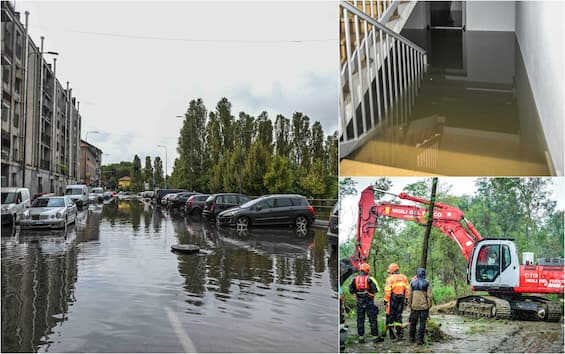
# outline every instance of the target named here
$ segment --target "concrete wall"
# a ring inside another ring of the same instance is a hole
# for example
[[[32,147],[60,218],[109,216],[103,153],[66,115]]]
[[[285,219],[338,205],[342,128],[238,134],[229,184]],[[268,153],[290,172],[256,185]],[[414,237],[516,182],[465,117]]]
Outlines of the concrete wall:
[[[563,141],[565,128],[564,123],[564,101],[563,78],[564,74],[563,65],[565,59],[563,52],[564,48],[563,41],[564,28],[563,23],[564,3],[560,1],[555,2],[547,1],[525,1],[516,3],[515,23],[516,27],[516,35],[539,114],[553,165],[558,175],[564,175],[564,145]]]
[[[427,2],[423,1],[418,1],[417,5],[416,5],[406,23],[404,27],[406,29],[422,29],[426,28],[427,24],[427,17],[428,9]]]
[[[515,31],[515,8],[516,6],[514,1],[466,1],[466,29],[469,31]]]

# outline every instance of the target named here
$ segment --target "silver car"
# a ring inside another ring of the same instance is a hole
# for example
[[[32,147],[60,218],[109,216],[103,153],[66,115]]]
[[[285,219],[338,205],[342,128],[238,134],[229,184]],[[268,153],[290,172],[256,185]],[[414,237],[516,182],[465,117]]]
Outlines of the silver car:
[[[75,222],[77,215],[77,207],[76,205],[69,196],[63,196],[59,197],[41,197],[35,200],[31,207],[24,213],[20,221],[20,227],[23,228],[42,227],[63,228],[72,223]]]

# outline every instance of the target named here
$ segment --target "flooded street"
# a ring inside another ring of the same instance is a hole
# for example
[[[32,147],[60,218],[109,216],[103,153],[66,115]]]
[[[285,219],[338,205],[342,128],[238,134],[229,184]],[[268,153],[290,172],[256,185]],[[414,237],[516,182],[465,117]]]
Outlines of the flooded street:
[[[188,351],[211,352],[337,352],[337,255],[331,252],[324,230],[313,229],[302,235],[291,228],[250,230],[239,234],[233,229],[218,229],[214,224],[174,214],[137,201],[123,201],[119,203],[93,206],[79,213],[78,222],[66,231],[26,231],[10,236],[2,230],[2,352],[183,352]],[[171,245],[176,243],[198,245],[202,252],[195,255],[171,253]]]

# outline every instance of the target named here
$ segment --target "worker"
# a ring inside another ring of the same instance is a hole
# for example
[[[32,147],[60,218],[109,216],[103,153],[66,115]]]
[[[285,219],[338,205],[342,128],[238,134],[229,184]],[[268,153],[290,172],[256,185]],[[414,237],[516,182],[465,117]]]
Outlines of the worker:
[[[384,300],[386,313],[385,333],[388,330],[391,339],[403,339],[402,315],[409,293],[409,284],[405,275],[401,274],[398,264],[393,263],[388,266],[388,276],[386,280]]]
[[[384,340],[378,336],[378,330],[377,321],[378,309],[374,303],[374,295],[378,290],[376,280],[369,276],[370,268],[369,264],[363,262],[360,266],[361,274],[355,277],[349,287],[350,293],[356,294],[357,302],[357,330],[360,338],[359,340],[360,344],[365,342],[364,336],[365,328],[364,324],[365,320],[365,313],[368,316],[370,324],[371,335],[375,338],[376,343]]]
[[[410,286],[410,293],[408,299],[408,306],[411,310],[409,320],[410,324],[409,331],[409,337],[411,342],[416,342],[417,346],[424,344],[424,338],[426,323],[429,316],[429,310],[432,305],[432,291],[430,283],[425,278],[426,272],[424,268],[418,268],[416,272],[416,279],[411,281]],[[419,323],[418,331],[416,339],[416,328],[418,321]]]

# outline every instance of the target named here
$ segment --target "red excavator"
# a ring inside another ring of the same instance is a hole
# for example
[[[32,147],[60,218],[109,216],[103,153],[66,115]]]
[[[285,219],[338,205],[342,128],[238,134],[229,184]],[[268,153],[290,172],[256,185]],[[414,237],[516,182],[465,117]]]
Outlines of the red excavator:
[[[534,264],[532,254],[524,253],[524,264],[520,264],[516,247],[512,239],[502,238],[482,238],[471,222],[467,220],[460,209],[443,203],[435,202],[432,225],[440,230],[448,237],[457,243],[468,264],[467,273],[467,280],[473,291],[488,292],[488,295],[470,295],[457,299],[456,312],[465,315],[511,319],[536,319],[553,322],[560,321],[562,311],[559,302],[550,300],[543,297],[525,294],[564,294],[564,267],[562,258],[555,258]],[[374,232],[377,227],[377,216],[391,217],[426,224],[429,210],[413,205],[402,205],[375,201],[373,187],[369,186],[363,191],[360,199],[355,252],[348,260],[341,260],[341,285],[354,271],[359,269],[360,264],[367,261]],[[427,200],[401,193],[396,197],[428,206],[432,203]]]

